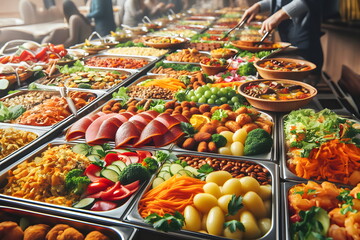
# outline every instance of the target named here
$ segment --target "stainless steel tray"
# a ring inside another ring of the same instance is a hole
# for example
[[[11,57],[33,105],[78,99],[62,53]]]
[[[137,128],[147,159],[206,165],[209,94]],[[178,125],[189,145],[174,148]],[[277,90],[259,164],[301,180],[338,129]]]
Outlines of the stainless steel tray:
[[[274,123],[272,131],[273,145],[273,146],[270,152],[265,154],[256,155],[250,156],[237,156],[227,155],[217,154],[206,152],[200,153],[208,156],[210,156],[209,155],[217,157],[226,158],[232,157],[251,160],[260,160],[273,161],[277,161],[278,143],[278,137],[277,133],[278,131],[278,127],[276,123],[276,117],[277,116],[272,113],[267,113],[259,111],[260,113],[269,119]],[[200,152],[184,149],[180,147],[175,143],[173,148],[172,149],[172,150],[182,152],[187,152],[192,154],[194,153],[198,153]]]
[[[110,88],[102,89],[92,89],[76,88],[72,88],[68,87],[66,88],[70,90],[83,91],[92,91],[96,93],[102,94],[104,92],[110,91],[116,88],[120,87],[126,83],[132,76],[135,72],[134,71],[122,70],[115,70],[123,74],[127,74],[128,76],[128,77],[118,84]],[[54,86],[50,85],[42,84],[40,80],[44,78],[42,78],[37,80],[34,83],[36,86],[42,89],[50,89],[58,91],[58,89],[61,87],[57,86]],[[98,71],[115,71],[113,70],[105,69],[101,69],[91,68],[91,70]]]
[[[29,221],[29,225],[42,224],[46,224],[52,227],[58,224],[66,224],[77,229],[79,231],[85,236],[88,233],[92,231],[98,231],[106,235],[109,239],[116,240],[128,240],[134,239],[134,237],[136,230],[133,228],[121,226],[108,226],[97,224],[75,219],[70,219],[77,217],[69,214],[66,218],[58,215],[46,214],[46,213],[29,210],[18,208],[20,207],[13,207],[0,205],[0,211],[1,219],[7,221],[14,221],[19,224],[20,219],[23,218],[27,219]],[[5,203],[0,202],[1,205]]]
[[[121,54],[121,56],[125,56],[133,58],[134,57],[138,57],[153,58],[159,59],[160,58],[166,54],[170,53],[168,49],[158,49],[161,50],[166,50],[168,51],[164,54],[160,56],[151,56],[141,55],[131,54],[125,55],[127,54]],[[106,54],[110,56],[119,56],[119,54],[115,53],[107,52],[110,50],[108,50],[102,54]],[[150,48],[148,47],[143,47],[146,48]]]
[[[159,149],[163,150],[167,150],[171,149],[172,145],[173,144],[170,144],[165,146],[156,148],[155,146],[147,145],[141,147],[142,149],[151,150],[159,150]],[[93,111],[88,114],[85,116],[83,118],[91,116],[103,110],[101,109],[106,105],[108,101],[107,101],[101,105]],[[65,138],[65,134],[72,125],[70,125],[63,131],[63,135],[58,139],[63,139],[61,140],[66,141]],[[81,138],[73,141],[71,142],[85,142],[85,138]],[[107,142],[109,143],[111,147],[115,148],[115,143],[116,142],[112,141]],[[122,148],[133,148],[130,146],[125,146]],[[122,101],[121,99],[109,99],[112,100],[117,100]],[[151,77],[154,78],[155,74]],[[83,119],[81,118],[76,121]]]
[[[262,166],[268,170],[271,176],[272,182],[272,211],[271,216],[272,224],[271,228],[268,233],[259,239],[268,240],[279,239],[279,224],[278,222],[280,217],[279,212],[280,208],[279,207],[280,200],[279,189],[279,176],[278,167],[276,164],[269,162],[262,162],[254,160],[252,163],[256,163]],[[152,226],[144,222],[143,218],[139,215],[138,208],[139,202],[144,194],[150,189],[152,185],[152,181],[150,181],[148,185],[138,194],[138,198],[134,201],[132,206],[128,211],[123,220],[129,223],[141,226],[148,229],[156,230],[152,228]],[[226,238],[217,236],[184,230],[177,232],[169,232],[169,234],[178,237],[185,237],[188,239],[215,239],[220,240]],[[198,154],[185,154],[178,152],[172,152],[177,156],[206,156]],[[238,161],[250,162],[248,160],[242,159],[241,160],[230,157],[227,157],[223,159],[230,159]]]
[[[184,62],[172,61],[166,60],[166,57],[165,60],[162,62],[166,63],[170,63],[183,64],[189,64],[200,65],[199,61],[198,63],[194,62]],[[209,57],[211,57],[211,56],[210,52],[203,51],[199,51],[199,53],[201,53]],[[175,52],[179,52],[183,50],[178,50]]]
[[[280,187],[281,195],[281,199],[280,199],[282,207],[283,206],[285,206],[281,209],[282,211],[280,215],[282,216],[281,219],[282,219],[281,224],[281,235],[280,235],[282,239],[291,240],[290,233],[290,221],[289,223],[290,218],[288,196],[288,191],[289,191],[291,187],[295,186],[298,183],[283,182]]]
[[[147,73],[147,75],[162,75],[164,74],[154,73],[152,72],[158,67],[154,66],[154,67],[150,69]],[[175,64],[185,65],[189,65],[188,64],[192,65],[199,66],[199,64],[194,63],[180,62]],[[165,63],[170,63],[170,61],[162,61]],[[201,67],[200,70],[198,71],[201,71]]]
[[[121,55],[111,54],[107,54],[101,53],[103,54],[98,54],[90,56],[85,57],[84,60],[85,66],[91,68],[103,69],[114,70],[120,70],[133,71],[137,71],[135,72],[141,71],[148,67],[151,64],[157,61],[159,59],[156,57],[143,57],[135,56]],[[117,58],[133,59],[144,60],[148,61],[148,64],[140,68],[135,69],[117,68],[110,68],[104,67],[90,66],[86,65],[86,61],[92,57],[96,57],[105,58],[109,57],[110,58],[114,58],[119,57]]]
[[[146,185],[144,182],[139,188],[137,192],[132,195],[127,201],[120,206],[114,209],[107,211],[94,211],[59,205],[44,202],[17,197],[12,196],[0,193],[1,198],[23,202],[29,205],[33,205],[31,204],[42,206],[42,208],[46,208],[51,207],[57,208],[68,211],[72,211],[92,215],[106,217],[114,219],[120,220],[129,206],[130,206],[137,195]],[[28,160],[32,161],[36,156],[40,156],[42,152],[46,150],[50,143],[52,147],[65,144],[70,146],[76,144],[74,143],[61,142],[57,140],[44,144],[29,154],[14,163],[13,163],[0,171],[0,186],[3,187],[5,186],[7,181],[6,179],[8,176],[8,172],[13,169],[18,165]]]

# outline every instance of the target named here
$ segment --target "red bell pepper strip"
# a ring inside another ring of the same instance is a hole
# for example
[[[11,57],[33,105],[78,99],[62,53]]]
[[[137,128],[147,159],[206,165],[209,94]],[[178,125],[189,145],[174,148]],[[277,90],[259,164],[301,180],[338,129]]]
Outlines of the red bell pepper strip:
[[[90,164],[85,170],[84,174],[93,182],[95,182],[102,178],[101,176],[100,178],[100,172],[102,169],[103,168],[95,164]]]
[[[135,189],[137,190],[138,189],[140,184],[140,180],[136,180],[138,181],[135,181],[129,184],[123,186],[126,188],[131,191]]]
[[[137,153],[135,152],[124,152],[122,153],[121,154],[121,155],[128,156],[130,160],[130,163],[138,163],[139,161],[139,157]]]
[[[132,192],[123,186],[120,187],[122,188],[115,190],[117,191],[114,191],[113,195],[108,198],[107,200],[114,201],[118,201],[126,198],[131,196],[132,194]]]
[[[35,56],[35,57],[39,62],[41,58],[42,60],[47,54],[47,50],[49,50],[45,47],[43,47]]]
[[[90,195],[93,194],[106,190],[106,189],[114,184],[112,181],[105,178],[101,178],[94,182],[90,183],[87,187],[86,191],[86,195]]]
[[[147,151],[139,151],[141,150],[135,152],[137,153],[139,157],[139,161],[137,162],[141,163],[145,158],[150,157],[152,156],[151,152]]]
[[[111,210],[117,207],[118,206],[117,203],[116,203],[109,201],[98,201],[92,206],[91,210],[94,211],[106,211]]]
[[[19,57],[20,61],[35,61],[36,63],[35,55],[29,51],[27,50],[23,50],[20,55]]]
[[[130,158],[124,155],[121,154],[123,153],[109,153],[105,156],[104,161],[105,161],[107,166],[111,164],[115,161],[122,161],[127,165],[131,164],[131,162]]]

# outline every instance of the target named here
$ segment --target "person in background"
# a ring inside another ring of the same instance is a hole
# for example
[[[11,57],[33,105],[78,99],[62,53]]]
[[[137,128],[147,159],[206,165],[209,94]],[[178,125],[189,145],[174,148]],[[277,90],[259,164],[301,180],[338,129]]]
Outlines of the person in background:
[[[154,18],[162,17],[163,14],[167,15],[168,10],[174,6],[175,5],[171,3],[165,4],[164,2],[156,0],[144,0],[144,3],[146,7],[149,11],[147,16],[151,19],[156,19]]]
[[[43,0],[44,6],[47,10],[48,9],[51,7],[56,5],[54,0]]]
[[[86,18],[83,14],[81,14],[74,2],[70,0],[65,0],[63,3],[63,11],[66,22],[69,24],[70,18],[73,15],[79,15],[84,21],[90,25],[91,24],[90,20]]]
[[[87,18],[91,19],[93,18],[95,22],[95,31],[99,33],[102,37],[110,33],[110,31],[114,31],[116,30],[116,26],[114,18],[113,8],[112,4],[112,0],[91,0],[90,7],[90,11],[88,15],[87,14]]]
[[[123,24],[127,25],[131,27],[137,26],[141,21],[143,17],[147,14],[147,9],[144,3],[144,0],[125,0],[124,7],[124,12],[123,21],[122,19]]]
[[[269,11],[273,14],[264,21],[261,28],[261,32],[271,31],[277,27],[282,41],[289,42],[294,46],[298,47],[298,54],[305,59],[314,63],[317,64],[316,75],[320,75],[323,63],[323,54],[320,40],[321,34],[320,25],[321,27],[322,9],[322,0],[263,0],[257,3],[256,3],[246,10],[241,20],[241,21],[249,16],[248,23],[255,18],[256,15],[260,12],[265,12]]]

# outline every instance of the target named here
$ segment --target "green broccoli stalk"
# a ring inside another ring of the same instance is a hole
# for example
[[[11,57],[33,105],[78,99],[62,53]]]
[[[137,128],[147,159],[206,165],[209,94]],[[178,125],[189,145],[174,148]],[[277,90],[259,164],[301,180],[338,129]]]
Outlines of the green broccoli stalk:
[[[237,73],[241,76],[256,75],[257,71],[252,62],[249,62],[240,66],[239,67],[237,71]]]
[[[271,149],[273,144],[273,140],[269,133],[264,130],[260,128],[250,131],[248,134],[245,141],[244,151],[244,155],[256,155],[269,152]]]
[[[88,177],[84,175],[84,171],[80,169],[73,169],[66,174],[65,181],[65,185],[66,189],[69,193],[73,193],[79,195],[80,195],[85,192],[85,191],[87,187],[91,182],[89,178]]]
[[[158,164],[157,160],[156,160],[152,158],[148,157],[143,160],[142,165],[147,168],[147,170],[151,173],[155,173],[158,168]]]
[[[135,181],[140,180],[141,183],[150,179],[151,175],[147,168],[143,166],[139,163],[133,163],[135,164],[131,164],[124,168],[124,170],[120,173],[119,180],[123,186],[124,185],[129,184]]]

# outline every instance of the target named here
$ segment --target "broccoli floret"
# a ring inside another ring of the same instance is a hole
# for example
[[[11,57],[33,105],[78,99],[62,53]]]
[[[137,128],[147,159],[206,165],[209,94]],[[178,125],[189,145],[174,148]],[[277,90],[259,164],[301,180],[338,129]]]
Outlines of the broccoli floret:
[[[84,171],[80,169],[73,169],[66,174],[65,181],[65,186],[68,192],[80,195],[86,190],[87,186],[91,183],[90,179],[86,176],[84,175]]]
[[[271,149],[273,144],[273,140],[270,135],[269,133],[262,129],[258,128],[253,130],[249,132],[245,141],[244,154],[245,155],[255,155],[269,152]]]
[[[248,63],[242,65],[238,68],[237,73],[241,76],[256,75],[256,68],[255,68],[253,63],[252,62],[248,62]]]
[[[212,138],[212,142],[214,142],[215,143],[217,148],[224,147],[227,143],[227,139],[222,135],[218,134],[214,134],[210,137]]]
[[[152,158],[148,157],[143,160],[142,165],[146,167],[149,172],[152,173],[156,172],[156,171],[158,168],[158,164],[157,160],[156,160]]]
[[[122,185],[125,185],[133,182],[139,180],[142,182],[149,180],[151,176],[150,172],[148,171],[146,167],[143,166],[139,163],[129,164],[120,174],[119,179]]]

